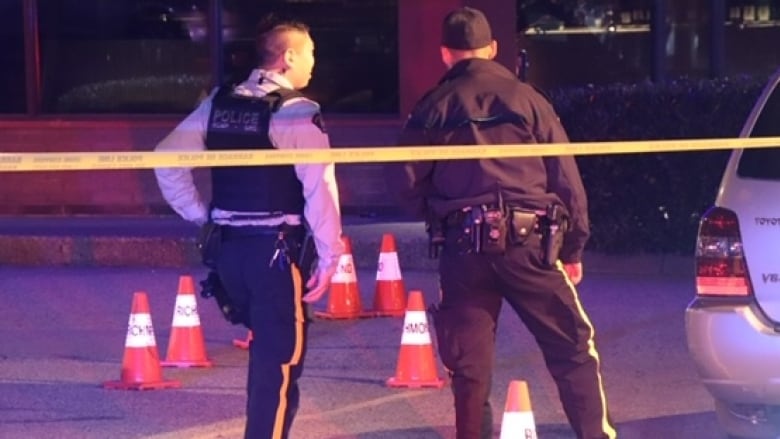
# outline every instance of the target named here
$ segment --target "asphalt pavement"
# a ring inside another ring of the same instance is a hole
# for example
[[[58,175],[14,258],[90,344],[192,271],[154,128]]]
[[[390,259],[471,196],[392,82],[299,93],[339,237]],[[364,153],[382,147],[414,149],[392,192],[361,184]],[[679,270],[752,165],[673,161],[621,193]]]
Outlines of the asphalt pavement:
[[[67,438],[228,439],[242,437],[245,398],[246,352],[233,346],[232,340],[246,337],[246,331],[223,321],[212,301],[198,297],[200,321],[205,334],[207,355],[215,364],[210,368],[164,368],[164,378],[181,380],[180,389],[137,391],[106,390],[100,384],[119,378],[127,324],[133,291],[144,291],[148,294],[159,353],[165,356],[179,275],[192,275],[199,280],[205,273],[199,268],[0,266],[0,437],[6,439]],[[683,312],[694,291],[691,273],[658,272],[658,260],[649,272],[645,263],[634,264],[630,272],[625,261],[613,260],[606,271],[589,270],[580,289],[582,301],[595,325],[611,412],[622,439],[720,439],[711,399],[698,381],[685,346]],[[301,384],[301,407],[291,434],[291,439],[329,439],[454,438],[454,416],[450,389],[389,389],[384,382],[395,373],[402,331],[403,318],[368,318],[342,321],[318,320],[312,325],[309,351]],[[500,425],[508,382],[514,379],[528,380],[539,439],[574,439],[538,349],[518,319],[506,307],[502,312],[497,339],[497,355],[492,398],[497,433]],[[420,289],[429,304],[437,295],[437,277],[432,270],[402,270],[406,290]],[[357,271],[363,308],[371,308],[375,282],[375,266]]]

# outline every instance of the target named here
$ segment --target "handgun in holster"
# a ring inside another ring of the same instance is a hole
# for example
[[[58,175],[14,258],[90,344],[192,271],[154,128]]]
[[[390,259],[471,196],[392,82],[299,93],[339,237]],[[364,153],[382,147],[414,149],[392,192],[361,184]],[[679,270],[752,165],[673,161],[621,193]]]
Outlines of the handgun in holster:
[[[542,244],[542,261],[548,267],[554,267],[558,259],[560,251],[563,245],[565,233],[568,231],[568,226],[569,220],[567,215],[563,206],[559,204],[552,204],[547,206],[546,210],[546,214],[541,220]]]
[[[210,269],[205,280],[200,281],[201,290],[200,295],[204,298],[214,298],[223,317],[232,324],[242,324],[249,327],[249,316],[247,310],[243,310],[236,306],[228,294],[217,272],[217,262],[221,252],[222,237],[221,226],[210,221],[202,226],[196,245],[200,253],[203,265]]]
[[[211,221],[209,221],[201,227],[196,246],[201,256],[201,261],[205,267],[216,269],[217,260],[219,256],[222,241],[221,230],[221,226]]]
[[[242,324],[248,328],[250,325],[248,310],[241,309],[234,304],[224,286],[218,273],[212,270],[208,274],[205,280],[200,281],[201,289],[201,296],[205,298],[213,297],[217,303],[219,309],[226,320],[233,324]]]

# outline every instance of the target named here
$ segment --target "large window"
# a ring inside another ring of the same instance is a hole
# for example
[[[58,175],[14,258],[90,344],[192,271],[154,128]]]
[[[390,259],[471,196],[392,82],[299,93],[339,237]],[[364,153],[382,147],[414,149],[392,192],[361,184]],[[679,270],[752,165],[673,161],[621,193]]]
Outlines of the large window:
[[[0,51],[3,55],[4,61],[0,73],[0,113],[25,113],[25,72],[22,4],[22,0],[5,0],[0,3]]]
[[[217,79],[227,82],[240,81],[256,64],[254,41],[256,22],[268,11],[294,17],[309,24],[317,46],[315,74],[307,92],[321,102],[326,112],[398,112],[397,0],[38,0],[41,49],[42,111],[48,113],[85,113],[180,112],[189,111]],[[222,78],[212,78],[208,13],[212,4],[219,8],[222,19]],[[21,13],[17,12],[14,24],[21,27]],[[4,13],[3,19],[10,19],[11,13]]]
[[[242,79],[255,65],[254,31],[257,23],[262,16],[270,12],[298,19],[310,26],[316,49],[315,53],[316,63],[312,80],[305,92],[322,104],[324,110],[330,112],[365,113],[396,113],[399,107],[398,84],[398,39],[397,0],[269,0],[260,2],[256,0],[224,0],[223,20],[232,30],[224,37],[225,79],[234,81]]]
[[[141,112],[179,112],[191,110],[204,91],[208,91],[209,79],[208,47],[203,35],[206,24],[205,15],[207,0],[46,0],[38,2],[41,47],[42,107],[44,112],[62,113]]]
[[[255,26],[260,17],[271,11],[300,19],[312,28],[317,60],[313,78],[305,92],[320,102],[326,112],[398,114],[399,108],[399,33],[405,26],[398,21],[400,0],[1,0],[0,5],[0,46],[4,61],[0,76],[0,114],[157,113],[188,113],[214,84],[241,81],[256,65]],[[500,0],[517,3],[516,37],[529,68],[520,70],[522,77],[545,89],[592,84],[626,83],[671,79],[682,76],[707,77],[714,75],[768,74],[780,64],[780,0]],[[210,33],[211,11],[220,11],[221,33]],[[437,35],[439,23],[431,23],[429,35]],[[468,3],[478,7],[493,0],[473,0]],[[438,0],[405,0],[421,4]],[[726,9],[713,14],[713,5]],[[401,61],[412,65],[413,58]]]
[[[710,0],[671,1],[667,0],[669,25],[665,40],[664,52],[666,57],[667,75],[672,78],[684,76],[704,78],[710,76],[711,60],[710,15],[711,11]]]
[[[519,49],[527,51],[528,67],[524,75],[528,80],[544,88],[594,83],[635,82],[648,79],[651,71],[651,48],[650,25],[653,0],[517,0],[517,24]]]
[[[777,46],[780,39],[780,1],[774,0],[726,0],[725,65],[727,75],[734,75],[748,72],[758,74],[769,74],[780,65],[780,51]]]

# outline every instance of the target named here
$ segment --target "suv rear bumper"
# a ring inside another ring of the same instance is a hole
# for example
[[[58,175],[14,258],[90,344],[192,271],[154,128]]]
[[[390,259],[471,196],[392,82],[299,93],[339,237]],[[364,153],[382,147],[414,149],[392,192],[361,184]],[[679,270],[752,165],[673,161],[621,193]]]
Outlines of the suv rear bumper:
[[[780,405],[780,334],[771,323],[763,315],[757,306],[748,304],[714,304],[710,301],[695,299],[687,308],[685,317],[688,348],[704,385],[716,399],[736,403]]]

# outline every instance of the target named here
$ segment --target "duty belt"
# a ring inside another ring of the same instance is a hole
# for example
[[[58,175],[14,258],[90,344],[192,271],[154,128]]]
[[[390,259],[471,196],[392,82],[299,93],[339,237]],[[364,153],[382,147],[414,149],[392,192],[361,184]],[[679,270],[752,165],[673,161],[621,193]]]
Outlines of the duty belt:
[[[429,226],[429,233],[433,256],[438,253],[437,246],[443,245],[461,253],[503,254],[509,246],[523,246],[531,242],[542,243],[542,257],[546,261],[555,260],[562,241],[562,234],[565,230],[565,224],[561,230],[559,218],[560,206],[552,205],[547,209],[542,211],[509,205],[501,207],[492,205],[475,205],[448,214],[442,222],[441,239],[434,239],[437,231]]]
[[[489,212],[504,211],[507,217],[511,218],[511,212],[520,212],[533,213],[539,218],[546,216],[546,210],[530,209],[517,206],[507,206],[503,209],[493,205],[475,205],[465,207],[459,210],[454,211],[445,216],[443,220],[443,224],[448,227],[459,227],[470,221],[480,221],[485,219],[485,213]]]
[[[284,223],[279,225],[272,225],[265,226],[249,225],[241,226],[221,225],[220,227],[223,239],[227,240],[232,239],[236,239],[253,236],[278,236],[280,232],[286,235],[294,236],[297,232],[303,237],[304,229],[303,225],[291,225]]]

